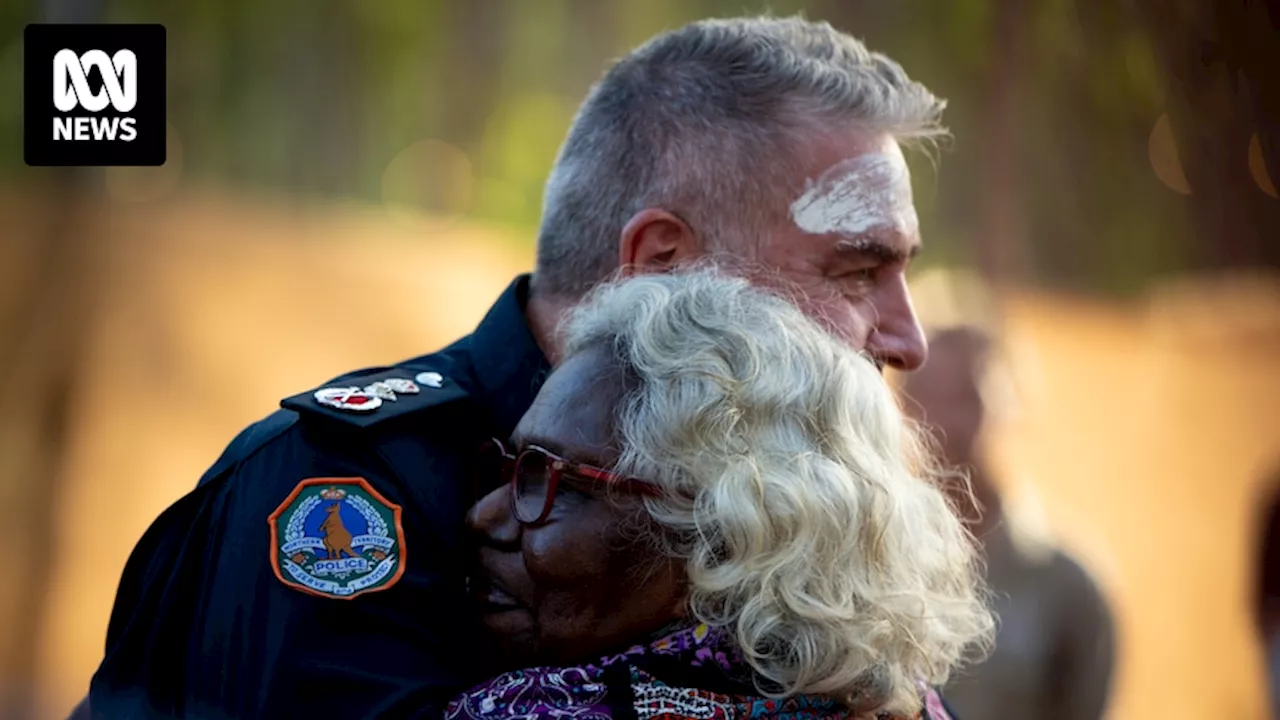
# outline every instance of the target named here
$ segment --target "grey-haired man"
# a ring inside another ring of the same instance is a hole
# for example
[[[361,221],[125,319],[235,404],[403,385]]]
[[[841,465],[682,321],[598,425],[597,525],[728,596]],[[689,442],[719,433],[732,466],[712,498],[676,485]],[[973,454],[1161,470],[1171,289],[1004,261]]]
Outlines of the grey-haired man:
[[[902,144],[938,135],[943,102],[908,77],[898,64],[827,25],[789,18],[702,21],[656,37],[615,64],[592,90],[574,121],[547,184],[535,273],[516,279],[474,333],[444,350],[395,365],[355,372],[283,401],[283,409],[243,432],[189,494],[161,515],[134,551],[120,584],[103,662],[90,687],[91,713],[100,717],[237,717],[429,715],[484,671],[467,620],[462,522],[473,489],[464,469],[473,449],[490,437],[507,437],[558,356],[555,329],[561,314],[612,273],[656,271],[712,254],[760,281],[788,286],[799,305],[881,364],[911,371],[925,361],[926,345],[911,304],[904,271],[921,244]]]

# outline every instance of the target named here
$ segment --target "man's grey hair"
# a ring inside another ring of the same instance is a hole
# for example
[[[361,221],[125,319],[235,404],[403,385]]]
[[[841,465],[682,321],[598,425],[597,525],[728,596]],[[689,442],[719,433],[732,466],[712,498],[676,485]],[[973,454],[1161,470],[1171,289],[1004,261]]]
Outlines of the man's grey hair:
[[[712,269],[694,267],[601,285],[573,310],[565,329],[567,356],[602,347],[616,360],[623,389],[613,428],[621,450],[615,471],[651,481],[665,490],[661,498],[645,498],[641,525],[666,555],[684,561],[690,590],[690,611],[698,620],[730,631],[764,691],[774,695],[813,693],[832,696],[853,706],[911,713],[919,708],[922,683],[941,685],[971,650],[975,658],[991,646],[993,623],[976,547],[940,488],[937,470],[917,428],[906,420],[873,363],[824,330],[783,297]]]
[[[705,20],[659,35],[617,62],[592,89],[575,118],[546,184],[534,282],[539,292],[576,298],[610,275],[618,266],[618,241],[625,223],[642,208],[657,207],[672,212],[690,225],[707,250],[753,246],[763,229],[779,222],[792,196],[799,193],[807,142],[824,133],[857,129],[888,133],[901,141],[944,135],[940,120],[945,102],[909,78],[898,63],[826,24],[794,17]]]

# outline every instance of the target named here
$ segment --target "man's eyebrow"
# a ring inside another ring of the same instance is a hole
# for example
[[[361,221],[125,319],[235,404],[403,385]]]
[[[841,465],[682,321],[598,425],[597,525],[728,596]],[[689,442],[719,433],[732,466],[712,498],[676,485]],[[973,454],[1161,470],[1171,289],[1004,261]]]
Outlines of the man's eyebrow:
[[[835,249],[838,254],[873,258],[885,263],[905,261],[915,257],[919,252],[921,248],[919,243],[912,244],[909,249],[905,250],[895,247],[875,238],[869,237],[859,237],[838,240],[835,245]]]

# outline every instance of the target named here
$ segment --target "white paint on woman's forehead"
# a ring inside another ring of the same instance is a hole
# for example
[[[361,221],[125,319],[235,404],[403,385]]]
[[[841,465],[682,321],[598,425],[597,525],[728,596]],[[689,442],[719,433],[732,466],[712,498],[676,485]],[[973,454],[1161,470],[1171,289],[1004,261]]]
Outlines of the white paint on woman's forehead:
[[[882,227],[909,233],[916,229],[918,222],[912,202],[909,172],[901,152],[872,152],[844,160],[832,166],[817,179],[807,181],[805,191],[790,207],[791,218],[801,230],[813,234],[837,233],[854,236]]]

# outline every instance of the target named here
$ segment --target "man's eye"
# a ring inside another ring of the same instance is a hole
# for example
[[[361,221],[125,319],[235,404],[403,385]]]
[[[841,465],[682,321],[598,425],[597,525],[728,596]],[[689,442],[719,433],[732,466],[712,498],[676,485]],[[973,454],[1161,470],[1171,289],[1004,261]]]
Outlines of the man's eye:
[[[864,289],[874,282],[876,278],[878,267],[869,267],[856,270],[846,273],[840,277],[841,282],[848,288],[856,290]]]

